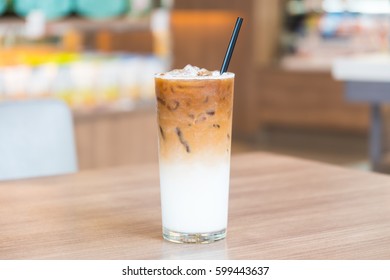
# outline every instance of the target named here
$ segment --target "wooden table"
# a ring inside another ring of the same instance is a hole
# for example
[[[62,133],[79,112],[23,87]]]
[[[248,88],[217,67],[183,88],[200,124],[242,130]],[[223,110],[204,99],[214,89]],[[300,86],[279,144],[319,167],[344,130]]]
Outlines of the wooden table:
[[[211,244],[186,245],[169,243],[161,238],[158,168],[155,164],[83,172],[73,175],[0,183],[0,259],[390,259],[390,176],[361,172],[293,158],[262,153],[236,155],[232,160],[229,227],[227,239]]]

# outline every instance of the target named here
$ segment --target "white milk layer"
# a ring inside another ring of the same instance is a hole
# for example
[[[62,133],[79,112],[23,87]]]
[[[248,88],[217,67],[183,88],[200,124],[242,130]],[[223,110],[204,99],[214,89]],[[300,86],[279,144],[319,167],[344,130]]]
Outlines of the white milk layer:
[[[181,163],[160,162],[160,180],[161,190],[162,218],[163,226],[169,230],[184,233],[204,233],[217,231],[226,229],[227,225],[228,209],[229,183],[230,164],[226,159],[212,164],[199,162]]]

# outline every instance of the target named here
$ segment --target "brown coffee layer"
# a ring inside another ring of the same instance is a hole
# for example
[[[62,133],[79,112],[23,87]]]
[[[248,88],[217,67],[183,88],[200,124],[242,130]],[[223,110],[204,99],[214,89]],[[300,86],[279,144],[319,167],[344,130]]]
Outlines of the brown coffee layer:
[[[159,136],[160,159],[170,160],[171,159],[190,159],[205,153],[209,155],[222,156],[230,154],[233,98],[234,78],[216,79],[171,79],[155,78],[156,88]]]

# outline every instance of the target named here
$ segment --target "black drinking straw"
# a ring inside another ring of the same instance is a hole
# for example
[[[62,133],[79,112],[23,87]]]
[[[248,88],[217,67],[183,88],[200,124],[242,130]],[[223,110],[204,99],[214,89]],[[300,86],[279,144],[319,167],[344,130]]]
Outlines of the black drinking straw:
[[[226,53],[224,59],[220,72],[220,74],[222,74],[226,72],[228,68],[233,52],[237,39],[243,20],[243,18],[239,17],[238,17],[232,34]]]

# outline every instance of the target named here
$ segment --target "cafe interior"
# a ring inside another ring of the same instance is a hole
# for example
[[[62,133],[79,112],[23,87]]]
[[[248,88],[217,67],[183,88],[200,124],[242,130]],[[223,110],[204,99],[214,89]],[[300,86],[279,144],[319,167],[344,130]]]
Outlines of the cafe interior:
[[[283,0],[273,1],[259,0],[239,1],[173,0],[93,1],[62,1],[58,6],[56,1],[44,1],[0,0],[0,147],[3,170],[0,174],[0,180],[39,176],[45,173],[45,163],[27,161],[32,150],[42,149],[41,155],[53,145],[48,142],[53,141],[64,148],[55,158],[59,161],[74,161],[69,171],[77,171],[156,162],[158,158],[156,117],[153,75],[189,64],[212,70],[220,69],[235,20],[239,16],[244,18],[244,23],[228,70],[236,74],[234,106],[232,154],[260,151],[282,154],[358,169],[385,173],[390,171],[389,144],[390,131],[386,123],[390,117],[386,97],[372,100],[366,96],[373,90],[379,94],[387,90],[389,58],[390,2],[385,0]],[[6,104],[27,104],[31,101],[43,101],[60,100],[69,110],[71,116],[69,137],[59,126],[66,125],[60,115],[58,120],[50,118],[61,133],[56,133],[57,139],[46,136],[45,127],[38,129],[33,117],[30,124],[18,125],[17,120],[29,112],[27,108],[4,110]],[[351,87],[362,82],[369,87],[355,98]],[[23,150],[15,144],[21,141],[37,147]],[[65,158],[68,151],[75,150],[73,159]]]

